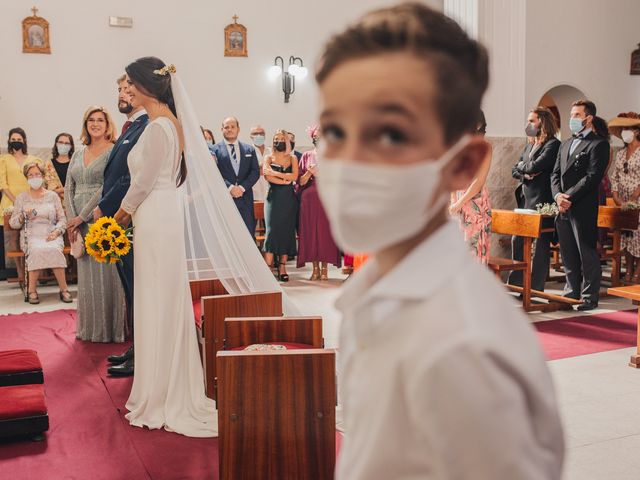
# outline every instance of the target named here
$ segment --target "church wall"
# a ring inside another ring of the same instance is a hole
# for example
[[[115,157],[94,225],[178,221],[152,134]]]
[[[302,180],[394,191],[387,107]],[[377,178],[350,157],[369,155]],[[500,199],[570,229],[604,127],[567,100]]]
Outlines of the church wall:
[[[252,124],[263,123],[269,136],[279,127],[295,131],[300,145],[309,145],[304,128],[313,122],[317,112],[317,94],[312,69],[324,40],[369,9],[393,3],[389,0],[360,0],[352,2],[329,0],[318,2],[285,0],[220,2],[205,0],[190,0],[185,2],[148,0],[97,2],[61,0],[43,0],[38,3],[39,14],[50,22],[52,54],[22,54],[21,20],[30,14],[30,3],[10,1],[0,3],[0,64],[4,67],[0,79],[0,146],[4,148],[7,131],[14,126],[22,126],[27,131],[29,143],[35,147],[50,147],[57,132],[68,131],[78,138],[84,110],[91,105],[105,105],[114,115],[119,127],[125,119],[116,110],[116,80],[128,62],[145,55],[154,55],[176,65],[203,125],[211,128],[220,140],[220,123],[225,116],[236,115],[241,121],[241,139],[247,140]],[[301,57],[310,72],[308,77],[298,82],[289,104],[284,104],[280,80],[269,80],[267,73],[276,55]],[[235,13],[248,29],[248,58],[224,57],[224,27],[231,22]],[[108,27],[108,16],[133,16],[133,29]],[[441,11],[443,0],[424,0]]]

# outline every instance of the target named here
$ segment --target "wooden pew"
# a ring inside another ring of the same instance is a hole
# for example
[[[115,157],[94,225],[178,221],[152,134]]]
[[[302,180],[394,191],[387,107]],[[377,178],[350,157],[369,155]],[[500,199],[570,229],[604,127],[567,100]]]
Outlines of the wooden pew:
[[[599,206],[597,225],[600,228],[606,228],[610,230],[610,235],[612,239],[612,248],[604,252],[603,258],[612,260],[612,272],[610,277],[603,277],[603,280],[609,280],[612,287],[620,286],[621,258],[623,254],[621,247],[622,231],[633,231],[638,229],[640,212],[637,210],[630,210],[624,211],[618,206]]]
[[[266,228],[264,206],[264,201],[254,201],[254,217],[256,221],[255,240],[258,246],[261,247],[266,237]]]
[[[308,349],[276,351],[218,351],[218,372],[219,472],[222,480],[269,480],[273,479],[322,480],[333,479],[335,463],[335,413],[336,397],[335,354],[333,350]]]
[[[551,230],[542,227],[543,215],[537,214],[519,213],[514,211],[494,209],[492,213],[492,233],[512,236],[514,235],[523,237],[524,242],[523,255],[523,261],[515,261],[511,259],[496,257],[490,257],[488,263],[489,268],[499,276],[502,271],[519,270],[523,271],[523,287],[507,285],[510,290],[522,293],[523,301],[523,309],[528,312],[533,311],[552,311],[564,308],[568,305],[576,305],[582,302],[556,295],[531,289],[531,276],[532,246],[534,238],[539,238],[540,234]],[[532,297],[545,299],[549,303],[532,303]]]
[[[262,317],[240,318],[226,318],[225,323],[225,329],[224,346],[225,350],[231,350],[253,344],[278,343],[304,345],[308,348],[324,348],[324,341],[322,333],[322,317]]]
[[[625,298],[632,300],[634,304],[638,304],[640,301],[640,285],[633,285],[631,286],[626,286],[609,288],[607,292],[610,295]],[[631,368],[640,368],[640,308],[638,311],[637,336],[637,347],[636,354],[632,355],[628,364]]]
[[[215,295],[211,296],[205,296],[201,298],[202,317],[203,321],[202,327],[203,359],[207,396],[216,400],[216,380],[217,374],[215,358],[218,351],[223,350],[224,342],[224,322],[226,318],[234,317],[283,316],[281,292],[264,292],[262,293]]]

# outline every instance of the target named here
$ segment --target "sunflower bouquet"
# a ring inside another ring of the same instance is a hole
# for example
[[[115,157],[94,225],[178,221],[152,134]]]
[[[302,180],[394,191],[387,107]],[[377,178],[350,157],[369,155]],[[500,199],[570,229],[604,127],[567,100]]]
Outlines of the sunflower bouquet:
[[[85,242],[86,252],[98,262],[112,264],[123,261],[120,258],[124,256],[130,251],[131,245],[132,227],[126,229],[121,226],[111,217],[102,217],[89,227],[89,231],[85,238]]]

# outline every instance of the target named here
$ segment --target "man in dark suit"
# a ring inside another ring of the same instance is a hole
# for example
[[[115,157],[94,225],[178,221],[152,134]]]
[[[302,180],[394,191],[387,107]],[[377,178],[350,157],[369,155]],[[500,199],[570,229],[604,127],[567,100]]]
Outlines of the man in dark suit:
[[[253,185],[258,181],[260,174],[256,152],[252,146],[238,141],[239,123],[235,117],[227,117],[222,124],[222,132],[224,140],[214,145],[214,153],[217,159],[217,165],[233,199],[252,237],[254,236],[255,228]]]
[[[127,120],[123,126],[122,132],[111,152],[105,168],[102,198],[93,213],[95,221],[102,216],[114,216],[118,209],[130,185],[130,175],[127,162],[127,158],[130,151],[137,142],[148,123],[148,116],[142,107],[134,109],[125,90],[127,79],[124,75],[118,79],[118,108],[120,112],[127,115]],[[118,273],[122,282],[127,303],[128,316],[131,322],[133,315],[133,247],[128,254],[122,258],[122,263],[117,264]],[[108,368],[108,373],[115,376],[129,376],[134,374],[134,352],[133,346],[122,354],[109,356],[108,361],[113,365]]]
[[[515,192],[518,208],[535,210],[538,204],[553,203],[553,196],[551,190],[551,175],[555,165],[560,145],[560,141],[555,138],[558,128],[551,111],[544,107],[538,107],[529,113],[527,124],[525,131],[529,140],[519,160],[512,169],[512,176],[521,182]],[[531,280],[531,288],[543,292],[549,269],[549,260],[550,246],[554,233],[547,232],[541,234],[537,241],[532,263]],[[521,261],[523,257],[524,239],[515,235],[512,239],[512,259]],[[508,284],[521,286],[523,282],[523,271],[513,271],[509,276]]]
[[[610,145],[606,139],[595,134],[592,128],[592,123],[597,113],[595,103],[581,99],[573,104],[570,117],[570,126],[573,136],[562,143],[551,178],[552,192],[560,211],[556,221],[561,254],[567,279],[564,293],[567,297],[584,300],[577,310],[585,311],[597,308],[602,271],[597,248],[598,231],[597,226],[599,186],[607,168],[610,156]]]

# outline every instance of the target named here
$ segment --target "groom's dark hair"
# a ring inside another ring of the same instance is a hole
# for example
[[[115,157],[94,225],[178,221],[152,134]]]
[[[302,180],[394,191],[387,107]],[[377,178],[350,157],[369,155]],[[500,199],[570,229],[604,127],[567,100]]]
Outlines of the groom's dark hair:
[[[145,94],[154,98],[163,103],[167,104],[172,113],[178,118],[174,99],[171,86],[171,77],[166,68],[166,64],[160,59],[156,57],[142,57],[128,65],[125,69],[130,81],[141,91]],[[183,152],[181,158],[180,169],[177,181],[178,186],[182,185],[186,179],[187,169]]]

